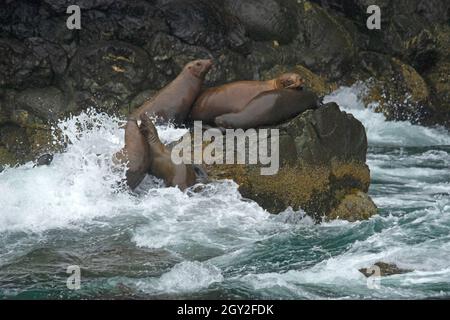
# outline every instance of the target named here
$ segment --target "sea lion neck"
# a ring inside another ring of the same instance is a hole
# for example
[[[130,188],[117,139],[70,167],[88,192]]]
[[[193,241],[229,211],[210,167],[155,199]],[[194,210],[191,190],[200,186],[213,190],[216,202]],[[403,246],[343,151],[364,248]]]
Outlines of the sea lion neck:
[[[182,75],[186,76],[186,75],[194,79],[197,79],[199,81],[203,81],[206,75],[196,75],[194,71],[187,68],[184,68],[180,74],[179,73],[179,78]]]
[[[270,80],[267,82],[271,83],[274,89],[275,90],[282,89],[284,88],[282,83],[280,79],[277,78],[275,79]]]

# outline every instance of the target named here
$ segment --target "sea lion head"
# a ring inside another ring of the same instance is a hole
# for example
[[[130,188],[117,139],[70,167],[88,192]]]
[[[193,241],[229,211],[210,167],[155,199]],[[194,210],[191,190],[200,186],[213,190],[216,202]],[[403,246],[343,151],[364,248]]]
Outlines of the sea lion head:
[[[286,73],[284,74],[283,74],[277,78],[282,88],[289,89],[297,89],[301,87],[304,83],[304,81],[300,75],[296,73]]]
[[[200,60],[195,60],[190,62],[185,66],[185,70],[187,70],[195,76],[199,78],[203,79],[207,73],[210,69],[213,63],[211,59],[202,59]]]

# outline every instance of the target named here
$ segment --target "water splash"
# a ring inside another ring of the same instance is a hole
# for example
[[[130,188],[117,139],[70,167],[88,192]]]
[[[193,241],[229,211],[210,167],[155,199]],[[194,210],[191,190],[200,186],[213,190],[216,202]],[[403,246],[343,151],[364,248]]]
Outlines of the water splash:
[[[353,114],[356,118],[362,122],[366,129],[369,144],[374,145],[409,146],[427,146],[450,145],[450,134],[445,128],[441,127],[430,128],[412,124],[407,121],[387,121],[383,114],[374,112],[375,104],[372,104],[366,107],[362,100],[366,87],[363,83],[359,83],[351,87],[342,87],[324,98],[324,103],[335,102],[344,110]]]

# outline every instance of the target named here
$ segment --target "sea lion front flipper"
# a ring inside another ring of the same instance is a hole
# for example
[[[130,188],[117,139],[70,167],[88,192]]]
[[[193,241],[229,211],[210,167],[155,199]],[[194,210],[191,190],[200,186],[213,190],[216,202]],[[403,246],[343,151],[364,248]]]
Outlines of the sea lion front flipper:
[[[191,165],[181,164],[175,164],[171,158],[171,152],[160,140],[155,126],[150,118],[146,115],[141,115],[140,118],[142,122],[140,127],[139,127],[142,134],[146,140],[150,148],[151,164],[148,169],[148,173],[163,180],[166,186],[174,187],[178,186],[182,191],[195,184],[197,179],[197,171],[202,179],[204,173],[199,169],[195,170]]]
[[[141,123],[138,125],[141,132],[144,136],[151,147],[163,145],[161,141],[160,140],[157,130],[153,122],[149,116],[145,113],[143,113],[137,121]]]

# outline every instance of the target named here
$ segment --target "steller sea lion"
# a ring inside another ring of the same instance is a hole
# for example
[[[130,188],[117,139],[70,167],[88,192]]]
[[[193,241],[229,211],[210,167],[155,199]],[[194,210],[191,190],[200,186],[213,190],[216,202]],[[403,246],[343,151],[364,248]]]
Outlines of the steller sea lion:
[[[155,95],[153,98],[146,102],[132,113],[132,117],[138,119],[144,112],[151,116],[155,116],[165,121],[172,121],[178,125],[183,124],[195,100],[200,92],[205,76],[212,66],[212,60],[206,59],[204,60],[197,60],[190,62],[185,66],[180,74],[170,83]]]
[[[116,164],[126,164],[127,168],[126,175],[126,180],[129,187],[133,190],[142,182],[151,164],[152,159],[149,146],[146,139],[141,132],[137,122],[135,118],[129,118],[125,126],[125,145],[123,149],[115,154],[112,161]]]
[[[201,94],[195,102],[190,114],[191,120],[200,120],[207,123],[212,124],[217,116],[224,114],[238,112],[242,111],[251,100],[261,93],[272,90],[285,88],[288,89],[297,89],[302,86],[303,82],[301,76],[295,73],[286,73],[274,79],[266,81],[239,81],[208,89]]]
[[[261,93],[247,104],[243,110],[237,113],[230,113],[219,116],[215,118],[215,123],[218,127],[227,128],[239,128],[243,129],[254,128],[280,123],[289,119],[309,109],[315,109],[319,106],[318,98],[315,94],[309,91],[301,91],[295,90],[281,89]]]
[[[160,141],[157,130],[148,116],[144,112],[140,117],[140,121],[130,116],[125,127],[125,147],[114,155],[113,162],[117,164],[126,164],[127,168],[126,173],[126,181],[131,190],[134,190],[142,181],[147,173],[163,180],[167,186],[178,187],[183,190],[195,184],[197,180],[202,180],[206,179],[205,174],[201,167],[196,167],[192,165],[186,165],[182,164],[178,165],[174,164],[171,159],[171,151]]]
[[[171,155],[171,151],[160,141],[157,130],[147,114],[142,114],[140,118],[142,122],[140,128],[143,137],[145,137],[147,144],[150,150],[151,158],[151,163],[147,173],[164,180],[166,186],[174,187],[176,186],[182,190],[183,190],[193,185],[197,182],[197,177],[195,168],[191,165],[180,164],[178,165],[172,162]]]

